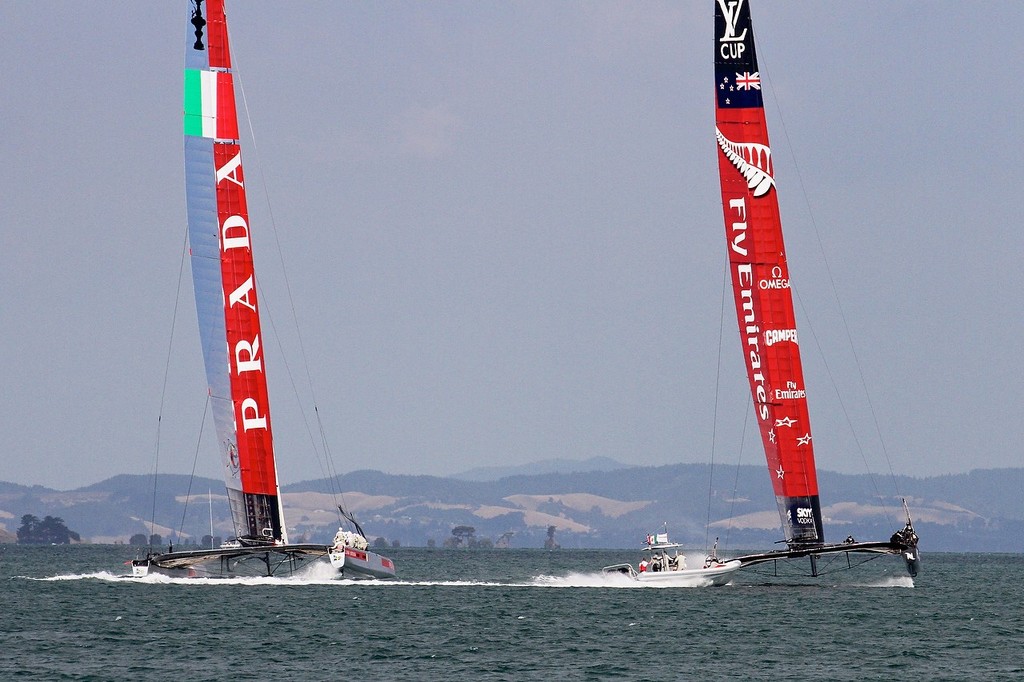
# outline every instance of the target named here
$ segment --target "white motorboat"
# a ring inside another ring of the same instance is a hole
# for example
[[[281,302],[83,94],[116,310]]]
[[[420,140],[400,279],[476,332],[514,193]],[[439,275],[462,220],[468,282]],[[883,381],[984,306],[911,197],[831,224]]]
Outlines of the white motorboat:
[[[642,548],[642,558],[635,569],[632,564],[624,563],[604,567],[602,572],[611,574],[618,573],[624,574],[640,582],[663,586],[693,586],[697,585],[722,586],[731,581],[732,575],[743,565],[737,560],[720,560],[714,548],[699,567],[688,568],[681,544],[669,542],[667,532],[654,535],[647,535],[647,545]]]

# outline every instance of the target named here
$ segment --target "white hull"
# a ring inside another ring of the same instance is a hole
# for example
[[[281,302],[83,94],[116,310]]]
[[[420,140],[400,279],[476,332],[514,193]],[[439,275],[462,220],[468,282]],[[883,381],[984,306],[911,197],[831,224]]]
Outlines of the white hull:
[[[713,586],[721,586],[730,582],[734,573],[743,565],[738,560],[732,560],[706,568],[658,571],[647,571],[635,574],[635,579],[639,582],[655,585],[674,586],[692,586],[696,584],[707,584]]]
[[[643,550],[643,558],[636,570],[630,563],[625,563],[604,567],[603,572],[611,574],[619,573],[627,575],[638,582],[658,586],[683,586],[687,587],[702,586],[722,586],[731,581],[733,574],[744,565],[740,560],[721,560],[717,558],[717,540],[711,553],[705,557],[701,568],[686,568],[686,557],[681,553],[682,545],[669,542],[667,531],[654,535],[648,535],[647,545]]]
[[[330,563],[337,571],[340,576],[346,578],[390,578],[395,576],[394,562],[387,558],[368,550],[362,550],[350,547],[333,547],[329,554]]]

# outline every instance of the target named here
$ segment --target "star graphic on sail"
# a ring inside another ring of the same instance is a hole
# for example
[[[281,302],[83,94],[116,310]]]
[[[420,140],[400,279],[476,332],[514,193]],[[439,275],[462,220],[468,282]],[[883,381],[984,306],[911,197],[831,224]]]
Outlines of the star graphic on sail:
[[[778,469],[776,470],[777,478],[780,479],[784,479],[785,472],[781,465],[780,465]]]
[[[775,427],[789,427],[793,426],[797,421],[789,417],[784,417],[786,418],[777,419],[775,423]]]
[[[776,438],[776,435],[774,429],[773,429],[769,431],[769,436],[770,442],[774,443]]]
[[[797,438],[797,445],[799,446],[808,445],[812,439],[810,434],[808,433],[803,436]]]
[[[730,79],[728,77],[724,77],[719,85],[719,89],[723,91],[727,91],[731,93],[736,90],[737,86],[728,83]],[[731,99],[726,96],[725,101],[727,105],[731,104]]]

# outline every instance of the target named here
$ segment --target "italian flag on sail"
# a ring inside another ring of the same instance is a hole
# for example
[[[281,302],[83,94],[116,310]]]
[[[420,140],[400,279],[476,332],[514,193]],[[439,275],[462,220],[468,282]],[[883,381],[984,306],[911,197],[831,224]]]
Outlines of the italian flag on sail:
[[[196,69],[186,69],[184,73],[184,134],[214,139],[237,139],[238,135],[235,111],[233,84],[231,74],[227,72]]]

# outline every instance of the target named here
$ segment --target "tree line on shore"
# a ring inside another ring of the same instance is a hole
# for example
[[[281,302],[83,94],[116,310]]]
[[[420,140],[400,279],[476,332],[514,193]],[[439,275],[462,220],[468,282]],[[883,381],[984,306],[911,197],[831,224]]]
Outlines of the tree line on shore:
[[[41,520],[31,514],[27,514],[22,517],[22,523],[17,532],[17,540],[19,544],[67,544],[81,542],[80,535],[76,532],[69,530],[62,518],[48,515]]]

